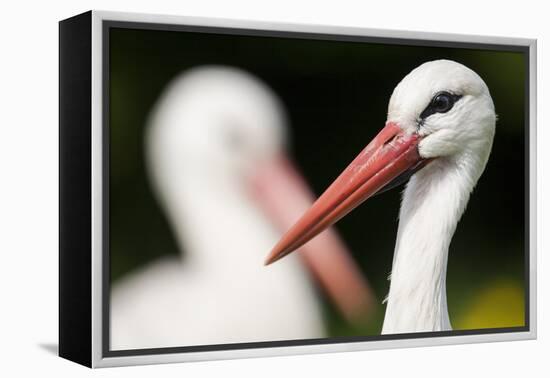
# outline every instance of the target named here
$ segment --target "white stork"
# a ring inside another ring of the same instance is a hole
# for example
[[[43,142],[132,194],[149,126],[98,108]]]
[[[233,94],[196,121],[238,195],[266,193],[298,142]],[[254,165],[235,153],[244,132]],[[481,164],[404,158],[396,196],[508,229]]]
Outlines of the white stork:
[[[266,262],[268,264],[291,252],[340,219],[374,194],[390,188],[410,178],[403,195],[386,312],[382,334],[451,330],[446,297],[446,271],[449,246],[458,222],[466,207],[469,197],[485,167],[492,147],[496,118],[493,102],[486,84],[474,71],[458,63],[447,60],[438,60],[425,63],[413,70],[397,85],[390,99],[386,125],[315,203],[283,237],[273,249]]]
[[[304,263],[327,291],[335,298],[336,304],[348,318],[357,318],[369,307],[374,296],[334,231],[315,244],[303,249],[301,256],[268,272],[262,269],[263,252],[276,242],[279,229],[286,230],[312,203],[314,198],[284,155],[285,123],[281,105],[271,90],[249,74],[234,68],[211,66],[187,71],[172,81],[158,102],[149,123],[145,141],[149,175],[158,199],[167,215],[178,244],[186,254],[180,264],[180,258],[165,258],[149,265],[115,283],[111,301],[111,348],[115,350],[128,349],[315,338],[326,336],[319,300],[304,270]]]

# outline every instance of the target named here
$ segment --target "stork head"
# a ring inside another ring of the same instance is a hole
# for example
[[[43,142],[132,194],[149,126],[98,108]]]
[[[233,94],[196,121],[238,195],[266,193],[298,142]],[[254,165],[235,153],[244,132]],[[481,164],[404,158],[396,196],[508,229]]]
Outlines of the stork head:
[[[279,100],[269,88],[251,75],[236,68],[221,66],[203,66],[185,72],[171,82],[159,100],[152,114],[146,139],[148,151],[150,173],[155,176],[156,182],[167,186],[181,178],[185,180],[203,180],[213,185],[236,185],[243,182],[254,173],[254,169],[262,163],[273,159],[282,152],[285,137],[284,116]]]
[[[486,84],[474,71],[457,62],[446,60],[438,60],[425,63],[413,70],[396,86],[389,102],[387,123],[395,123],[406,133],[419,135],[418,151],[420,157],[426,159],[470,153],[483,155],[493,140],[496,118],[493,103]]]
[[[406,181],[409,177],[435,160],[442,159],[457,162],[456,169],[469,169],[469,180],[475,184],[486,164],[494,136],[496,116],[493,103],[486,84],[474,71],[456,62],[445,60],[438,60],[425,63],[410,72],[396,87],[390,99],[386,125],[331,185],[314,204],[283,237],[268,256],[266,263],[271,263],[291,252],[340,219],[370,197]]]

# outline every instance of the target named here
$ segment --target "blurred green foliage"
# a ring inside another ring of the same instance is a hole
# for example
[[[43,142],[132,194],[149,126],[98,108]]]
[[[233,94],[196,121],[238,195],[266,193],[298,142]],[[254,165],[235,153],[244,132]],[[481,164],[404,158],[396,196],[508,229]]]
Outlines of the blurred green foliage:
[[[464,307],[462,312],[458,314],[454,325],[456,329],[470,329],[524,326],[525,322],[524,301],[524,292],[522,283],[508,278],[504,278],[490,282],[472,297]]]
[[[376,133],[384,125],[388,100],[396,84],[411,70],[423,62],[436,59],[451,59],[469,66],[485,80],[491,92],[499,118],[492,156],[459,225],[450,249],[447,286],[451,319],[457,329],[523,325],[524,314],[525,230],[524,220],[525,188],[525,57],[523,53],[462,48],[431,47],[230,35],[126,29],[111,29],[110,40],[110,242],[112,280],[159,256],[178,252],[166,220],[152,195],[144,169],[143,146],[143,130],[151,107],[169,81],[185,69],[206,64],[220,64],[240,67],[261,78],[277,92],[286,106],[291,124],[291,154],[318,195]],[[386,294],[396,232],[400,192],[396,190],[379,196],[352,213],[338,224],[337,228],[353,252],[376,292],[380,303]],[[327,302],[325,312],[332,336],[379,334],[384,311],[381,303],[372,319],[360,329],[350,327]]]

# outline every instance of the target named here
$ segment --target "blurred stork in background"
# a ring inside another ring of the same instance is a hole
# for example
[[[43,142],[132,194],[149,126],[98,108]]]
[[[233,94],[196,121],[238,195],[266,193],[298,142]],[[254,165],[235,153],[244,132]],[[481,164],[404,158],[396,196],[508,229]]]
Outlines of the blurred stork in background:
[[[390,99],[386,125],[315,203],[283,237],[268,256],[267,263],[273,262],[300,247],[372,196],[402,183],[410,178],[403,195],[386,312],[382,333],[401,333],[450,330],[451,326],[447,307],[446,280],[448,249],[457,224],[465,209],[470,196],[488,161],[494,137],[496,117],[493,102],[486,84],[474,71],[456,62],[445,60],[439,60],[425,63],[413,70],[397,85]]]
[[[326,336],[319,299],[306,270],[334,300],[337,307],[351,321],[360,319],[370,311],[374,302],[373,293],[335,232],[331,230],[301,250],[300,254],[268,271],[262,268],[263,252],[273,244],[282,231],[290,226],[313,201],[313,196],[285,155],[286,123],[281,105],[271,90],[248,73],[229,67],[208,66],[187,71],[172,81],[158,102],[150,119],[145,144],[149,175],[158,199],[167,215],[178,244],[185,253],[184,258],[166,258],[146,266],[115,283],[111,295],[111,348],[115,350],[193,345],[317,338]]]

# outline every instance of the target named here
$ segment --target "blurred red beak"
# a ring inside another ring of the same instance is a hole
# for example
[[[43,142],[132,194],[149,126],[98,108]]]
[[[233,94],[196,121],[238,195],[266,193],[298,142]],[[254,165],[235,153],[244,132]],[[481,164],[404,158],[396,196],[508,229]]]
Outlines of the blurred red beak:
[[[270,264],[290,253],[306,243],[327,228],[342,218],[370,197],[399,180],[402,175],[415,171],[424,165],[426,161],[421,158],[418,152],[418,147],[421,137],[415,133],[407,135],[396,123],[388,122],[380,132],[330,186],[281,239],[275,246],[266,260],[266,265]]]
[[[352,256],[334,230],[328,230],[307,245],[300,249],[298,253],[309,270],[340,311],[349,321],[362,323],[371,312],[375,303],[374,294],[361,272],[355,263]],[[306,210],[313,204],[314,196],[304,180],[291,163],[285,157],[281,156],[277,159],[261,166],[261,170],[253,177],[253,193],[258,203],[276,227],[282,231],[286,230],[293,225]]]

